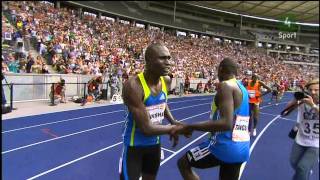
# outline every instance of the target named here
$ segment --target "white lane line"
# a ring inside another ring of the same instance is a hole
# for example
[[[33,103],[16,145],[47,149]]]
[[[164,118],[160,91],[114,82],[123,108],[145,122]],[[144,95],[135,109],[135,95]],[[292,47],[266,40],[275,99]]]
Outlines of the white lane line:
[[[285,118],[281,117],[280,119],[283,119],[288,121],[297,122],[297,120],[289,119],[290,118]]]
[[[36,127],[44,126],[47,125],[60,123],[74,120],[86,118],[91,117],[102,115],[115,113],[118,112],[125,111],[123,110],[116,110],[118,111],[113,111],[109,112],[96,114],[92,115],[83,116],[74,118],[67,119],[59,121],[52,122],[48,123],[46,123],[30,126],[25,127],[21,128],[14,129],[5,131],[2,132],[2,134],[6,133],[13,132],[21,130],[28,129]]]
[[[60,123],[65,122],[71,121],[75,120],[80,119],[91,117],[103,115],[107,114],[111,114],[124,111],[125,110],[116,110],[118,111],[105,112],[107,113],[102,113],[91,115],[79,117],[68,119],[63,120],[59,121],[52,122],[48,123],[39,124],[37,125],[29,126],[21,128],[14,129],[5,131],[2,132],[2,134],[18,131],[32,128],[37,127],[39,127],[47,125]],[[173,111],[183,109],[189,108],[192,107],[205,105],[210,104],[212,103],[202,103],[204,104],[200,104],[189,106],[183,107],[181,108],[177,108],[170,111]]]
[[[68,162],[66,163],[51,169],[36,175],[27,179],[28,180],[32,180],[39,177],[49,173],[66,166],[72,164],[76,162],[94,155],[103,151],[114,147],[122,143],[123,142],[119,142],[117,143],[112,145],[89,154],[76,159]],[[173,153],[173,154],[177,154],[181,151],[189,146],[193,143],[200,139],[208,133],[205,133],[199,137],[185,146],[177,152],[176,152],[163,148],[162,149],[166,150]],[[172,156],[170,156],[162,162],[161,161],[162,165],[164,163],[173,157],[175,156],[170,155]],[[209,111],[191,117],[194,117],[199,116],[209,112],[211,111]],[[190,117],[188,118],[183,119],[180,121],[183,121],[192,118]]]
[[[44,175],[61,168],[65,166],[69,165],[78,161],[96,154],[105,150],[116,146],[122,143],[123,142],[118,142],[120,143],[115,144],[103,149],[99,150],[95,152],[79,158],[75,160],[69,162],[61,165],[59,166],[44,172],[32,177],[27,179],[28,180],[32,180],[39,177]],[[208,134],[208,132],[203,134],[191,142],[187,144],[187,145],[175,152],[170,156],[163,161],[161,162],[160,166],[161,166],[171,159],[179,153],[197,141],[203,137]],[[191,117],[180,120],[181,121],[183,121],[191,118],[194,117],[211,112],[209,111],[202,113]],[[263,132],[261,132],[257,138],[256,140],[261,136]],[[243,172],[241,172],[240,177],[242,173]],[[271,124],[274,120],[270,123]]]
[[[112,148],[121,144],[122,144],[122,141],[107,147],[94,152],[87,155],[83,156],[79,158],[66,163],[56,167],[49,170],[36,175],[27,179],[28,180],[32,180],[49,173],[64,167],[69,165],[86,158],[94,155],[104,151]]]
[[[194,143],[209,133],[207,132],[203,134],[186,145],[177,151],[175,152],[167,158],[160,163],[160,167],[161,166],[174,157],[179,153]]]
[[[268,127],[276,120],[280,118],[280,115],[278,115],[268,123],[259,134],[253,143],[250,148],[250,150],[249,154],[251,155],[252,152],[257,143]],[[241,167],[239,175],[239,180],[240,180],[243,172],[245,168],[247,162],[246,162],[242,164]]]
[[[262,114],[273,116],[278,116],[275,114],[267,113],[261,112],[259,113]]]
[[[279,118],[282,119],[290,121],[296,122],[296,120],[282,117]],[[273,116],[278,116],[276,114],[266,113],[261,112],[259,113]]]
[[[56,170],[61,168],[72,163],[76,162],[80,160],[98,153],[102,151],[103,151],[103,149],[95,152],[98,152],[96,153],[92,153],[88,155],[78,158],[78,160],[74,160],[72,161],[57,167],[49,170],[47,171],[32,177],[27,180],[36,178],[49,173]],[[172,151],[173,154],[168,157],[168,158],[161,162],[160,166],[161,166],[171,159],[179,153],[197,141],[203,137],[208,134],[208,132],[203,134],[196,139],[189,143],[185,146],[177,151],[176,152]],[[211,111],[206,111],[208,112],[201,113],[197,115],[192,116],[181,120],[179,121],[184,121],[191,118],[205,114],[210,112]],[[259,135],[256,140],[262,135],[263,131],[259,134]],[[163,149],[168,151],[170,152],[171,150],[163,148]],[[117,145],[119,145],[119,143],[111,146],[113,147]],[[251,153],[251,148],[250,151]],[[242,175],[242,172],[241,173]]]
[[[191,144],[190,143],[181,149],[177,151],[173,154],[163,161],[161,162],[160,166],[165,163],[176,155],[184,149],[194,143],[195,141],[201,138],[205,135],[209,133],[206,133],[204,134],[195,140],[191,142]],[[272,123],[275,119],[271,121],[272,122],[268,124],[264,129],[265,130],[262,130],[258,137],[255,139],[255,143],[253,143],[253,145],[251,146],[250,153],[250,155],[252,151],[254,147],[253,148],[252,146],[253,146],[255,146],[255,145],[262,134],[263,134],[267,127],[268,126]],[[262,108],[267,107],[274,106],[276,105],[270,105],[261,107]],[[288,102],[283,102],[286,103]],[[240,173],[240,175],[239,178],[241,175]],[[278,116],[277,118],[279,118]],[[244,170],[244,167],[243,168]]]
[[[268,105],[261,107],[259,108],[262,109],[273,106],[277,106],[274,104],[270,104],[272,105]],[[278,105],[283,104],[289,103],[287,102],[281,102],[283,103],[278,103]]]
[[[175,151],[170,150],[163,147],[160,148],[171,153],[175,153]]]
[[[23,117],[27,117],[43,115],[57,113],[71,111],[75,111],[79,110],[95,108],[104,107],[120,105],[122,104],[108,104],[102,105],[104,104],[100,105],[102,104],[91,107],[84,107],[86,108],[81,107],[73,109],[64,110],[60,111],[46,112],[47,113],[34,114],[18,117],[19,118]],[[185,99],[194,98],[192,97],[180,97],[176,98],[172,97],[167,98],[170,99]],[[192,100],[184,100],[180,101],[168,102],[169,104],[174,103],[189,101],[194,101]],[[213,98],[206,98],[208,99],[202,98],[200,99],[193,99],[196,100],[210,100]],[[202,96],[198,96],[201,97],[210,97],[213,95],[204,95]],[[11,117],[13,118],[3,119],[5,121],[7,120],[14,119],[14,117]]]
[[[121,122],[117,122],[109,124],[108,124],[101,126],[85,130],[70,134],[62,136],[55,138],[50,139],[27,145],[12,149],[2,152],[2,154],[4,154],[15,151],[22,149],[23,149],[37,145],[49,142],[60,139],[72,136],[83,133],[95,130],[106,127],[122,123],[125,121],[119,121]],[[202,113],[191,116],[187,118],[185,118],[179,121],[184,121],[190,119],[194,117],[200,116],[204,114],[211,112],[209,111]]]
[[[187,118],[181,119],[180,122],[190,119],[194,117],[201,116],[201,115],[209,113],[211,111],[207,111],[199,114],[197,114],[193,116],[191,116]]]
[[[83,133],[95,130],[106,127],[121,123],[125,122],[123,121],[119,121],[121,122],[117,122],[101,126],[85,130],[70,134],[62,136],[55,138],[50,139],[27,145],[12,149],[2,152],[2,154],[4,154],[15,151],[22,149],[23,149],[33,146],[41,144],[52,141],[68,137]]]
[[[189,142],[189,144],[185,146],[181,149],[177,151],[173,154],[163,161],[161,162],[160,166],[165,163],[172,158],[177,154],[187,147],[189,146],[199,139],[203,137],[204,135],[208,134],[208,132],[204,134],[199,137],[195,140],[191,142],[191,144]],[[271,123],[269,122],[269,124],[263,129],[259,135],[255,140],[255,144],[254,142],[253,145],[250,147],[253,149],[250,149],[250,155],[252,151],[259,138],[260,138],[268,126],[275,120],[280,117],[277,117],[281,115],[278,115],[276,118],[271,121]],[[275,105],[270,105],[266,107],[274,106]],[[264,106],[261,108],[265,107],[267,106]],[[283,102],[286,103],[288,102]],[[209,110],[208,112],[210,112]]]
[[[168,104],[172,104],[184,102],[195,101],[201,101],[208,100],[212,100],[212,98],[200,98],[202,99],[198,99],[186,100],[180,101],[168,102]]]
[[[198,104],[184,107],[178,108],[171,110],[169,111],[182,110],[180,109],[185,109],[189,108],[194,107],[205,105],[212,104],[210,103],[205,103],[201,104]]]

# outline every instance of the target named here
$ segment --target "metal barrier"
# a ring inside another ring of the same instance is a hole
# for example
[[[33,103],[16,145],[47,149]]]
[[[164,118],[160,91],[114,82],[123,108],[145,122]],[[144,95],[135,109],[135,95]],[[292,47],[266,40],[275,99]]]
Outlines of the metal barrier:
[[[70,74],[21,74],[12,73],[8,74],[4,74],[8,84],[13,84],[13,102],[22,102],[31,101],[48,100],[49,98],[50,87],[48,84],[56,83],[60,81],[60,77],[61,78],[65,79],[67,92],[66,96],[80,96],[83,91],[83,86],[80,84],[86,83],[95,76],[78,75]],[[10,96],[10,89],[6,88],[5,90],[5,96],[8,97]]]
[[[14,103],[31,101],[48,100],[53,104],[53,100],[49,96],[51,90],[51,86],[55,83],[59,82],[61,77],[65,80],[66,92],[66,97],[71,97],[76,96],[81,97],[85,97],[86,93],[87,85],[88,81],[92,79],[95,76],[89,75],[63,74],[23,74],[9,73],[5,74],[6,84],[1,84],[3,85],[5,97],[9,98],[10,106],[12,107]],[[173,78],[171,82],[171,86],[168,90],[174,92],[172,93],[179,92],[183,95],[183,90],[180,88],[184,88],[184,78]],[[109,80],[108,75],[104,75],[104,80],[102,84],[100,89],[104,89],[106,94],[105,97],[111,98],[111,88],[109,88],[109,84],[106,82]],[[203,85],[209,80],[205,79],[190,79],[190,89],[196,89],[197,83],[201,81]],[[121,95],[122,89],[122,84],[121,82],[119,91]]]
[[[15,90],[18,89],[24,89],[24,87],[29,86],[46,86],[51,85],[50,90],[50,91],[49,91],[45,91],[47,92],[47,94],[45,99],[34,99],[34,101],[37,100],[50,100],[51,105],[55,105],[54,101],[54,85],[58,83],[56,82],[52,83],[22,83],[24,84],[18,83],[2,84],[3,86],[7,86],[11,87],[7,90],[9,90],[10,97],[9,95],[10,101],[10,107],[12,110],[14,102],[13,100],[15,96]],[[79,93],[77,94],[73,94],[69,92],[67,87],[66,90],[66,98],[70,97],[69,98],[69,99],[74,96],[76,96],[80,97],[84,99],[87,97],[86,89],[88,88],[87,85],[87,83],[65,83],[65,86],[69,85],[76,85],[81,87],[81,90],[77,92]],[[107,94],[102,94],[107,100],[108,98],[108,82],[100,84],[101,85],[106,85],[106,91],[101,91],[101,93],[105,93]],[[50,98],[50,92],[51,91],[53,94]],[[43,89],[49,89],[47,88],[49,87],[45,88]],[[19,101],[14,101],[16,102],[21,102]]]

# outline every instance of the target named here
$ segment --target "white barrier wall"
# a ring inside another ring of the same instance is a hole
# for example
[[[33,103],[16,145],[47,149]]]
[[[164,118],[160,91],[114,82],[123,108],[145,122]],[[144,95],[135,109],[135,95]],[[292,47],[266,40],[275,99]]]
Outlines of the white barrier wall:
[[[39,100],[49,99],[49,95],[52,82],[53,83],[59,82],[61,78],[65,79],[65,83],[87,83],[93,76],[84,75],[66,74],[21,74],[12,73],[8,74],[4,74],[7,81],[3,80],[2,83],[25,84],[47,83],[51,83],[49,84],[43,85],[13,85],[13,101],[18,102],[18,101]],[[66,84],[66,96],[70,97],[71,96],[78,96],[83,95],[83,90],[84,84]],[[10,97],[10,89],[4,85],[4,90],[7,101],[9,101]]]
[[[86,83],[94,76],[90,75],[63,74],[23,74],[9,73],[4,75],[7,81],[3,80],[2,83],[27,84],[46,83],[50,83],[46,85],[13,85],[13,101],[16,102],[38,100],[49,100],[49,96],[51,85],[51,83],[55,83],[59,81],[61,78],[65,79],[66,85],[66,97],[77,96],[82,96],[83,92],[84,84],[66,84],[69,83]],[[190,88],[196,89],[197,85],[200,81],[204,84],[209,80],[206,79],[190,79]],[[180,78],[173,78],[172,81],[170,90],[172,90],[179,87],[180,82],[184,83],[184,79]],[[6,86],[4,86],[4,90],[7,101],[10,101],[10,89]],[[103,85],[104,89],[107,85]]]
[[[190,82],[190,88],[195,89],[197,88],[197,84],[201,81],[204,87],[204,84],[208,82],[208,79],[196,78],[198,79],[191,79]],[[176,89],[174,88],[179,88],[179,85],[182,81],[183,85],[185,81],[183,78],[173,78],[171,84],[171,90]]]

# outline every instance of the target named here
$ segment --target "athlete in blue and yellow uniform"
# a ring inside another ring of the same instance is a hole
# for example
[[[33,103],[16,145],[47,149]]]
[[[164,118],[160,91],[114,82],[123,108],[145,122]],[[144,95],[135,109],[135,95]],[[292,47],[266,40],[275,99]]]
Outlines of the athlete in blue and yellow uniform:
[[[190,167],[200,168],[203,169],[218,166],[220,166],[220,180],[238,180],[241,164],[249,159],[250,136],[249,131],[249,96],[247,91],[240,81],[236,80],[235,77],[237,73],[237,66],[234,61],[226,57],[219,65],[218,74],[220,84],[213,102],[211,110],[210,120],[194,124],[182,125],[185,127],[174,133],[181,133],[192,132],[193,130],[211,132],[209,139],[189,151],[182,157],[178,161],[178,165],[180,172],[184,179],[199,179],[198,175]]]
[[[123,151],[119,166],[120,168],[120,179],[129,180],[138,180],[140,176],[144,179],[155,179],[160,163],[161,143],[159,135],[168,134],[182,127],[181,123],[175,120],[174,119],[167,105],[167,88],[170,83],[170,79],[167,75],[169,70],[170,53],[166,47],[160,44],[153,44],[147,47],[145,54],[145,62],[146,60],[145,70],[137,76],[131,78],[124,84],[123,91],[123,99],[127,109],[127,113],[123,136]],[[162,121],[165,117],[172,125],[162,125]]]

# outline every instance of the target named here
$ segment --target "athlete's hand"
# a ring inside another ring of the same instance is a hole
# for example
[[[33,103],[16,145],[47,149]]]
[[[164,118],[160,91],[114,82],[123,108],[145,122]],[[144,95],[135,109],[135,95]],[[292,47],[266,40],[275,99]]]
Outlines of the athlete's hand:
[[[190,138],[192,135],[193,130],[186,124],[183,124],[182,130],[181,128],[179,131],[179,133],[184,135],[186,138]]]
[[[310,105],[308,106],[313,106],[315,104],[312,97],[308,95],[306,95],[307,97],[302,99],[301,102]]]
[[[189,129],[188,129],[186,124],[179,121],[176,121],[174,125],[181,126],[175,130],[178,131],[175,133],[182,134],[187,138],[190,138],[192,135],[192,131]]]
[[[170,141],[173,141],[173,143],[172,147],[174,147],[178,144],[179,138],[178,132],[177,134],[179,128],[180,128],[181,125],[174,125],[171,131],[170,132]]]
[[[192,134],[192,129],[186,124],[180,124],[182,125],[178,125],[178,127],[176,129],[176,133],[179,134],[183,134],[185,137],[190,138]]]
[[[175,120],[173,123],[173,125],[183,125],[185,123],[180,122],[182,121]]]

